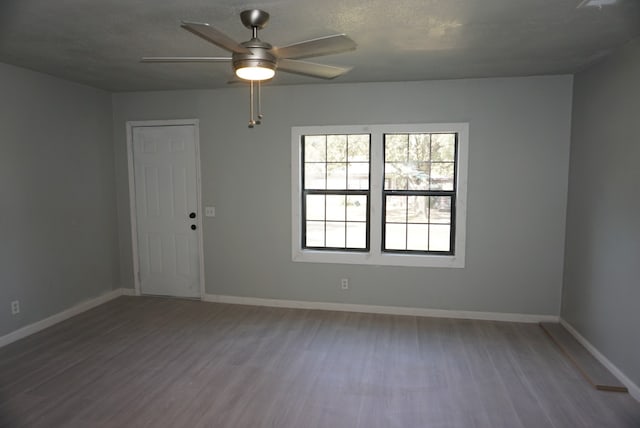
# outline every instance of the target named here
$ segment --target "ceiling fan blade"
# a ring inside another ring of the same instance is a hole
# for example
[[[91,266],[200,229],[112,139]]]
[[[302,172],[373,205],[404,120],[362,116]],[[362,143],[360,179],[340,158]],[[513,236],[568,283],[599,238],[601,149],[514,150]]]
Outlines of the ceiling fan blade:
[[[332,79],[346,73],[352,69],[352,67],[340,67],[302,61],[287,59],[280,59],[278,62],[277,70],[313,77],[316,77],[326,79]]]
[[[274,49],[277,57],[285,59],[295,59],[329,55],[348,51],[356,49],[357,45],[353,40],[344,34],[338,34],[336,35],[328,36],[305,41]]]
[[[206,23],[200,23],[183,21],[181,27],[198,36],[226,50],[237,53],[251,54],[251,51],[242,45],[218,30]]]
[[[232,57],[142,57],[140,62],[155,63],[169,63],[192,62],[230,62]]]

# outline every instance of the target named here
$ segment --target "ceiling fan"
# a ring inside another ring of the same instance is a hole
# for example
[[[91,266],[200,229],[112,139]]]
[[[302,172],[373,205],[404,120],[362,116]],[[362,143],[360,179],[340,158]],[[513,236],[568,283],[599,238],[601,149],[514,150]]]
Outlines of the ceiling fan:
[[[258,37],[258,31],[265,27],[269,19],[269,13],[256,9],[241,11],[240,18],[245,27],[252,30],[252,39],[241,43],[237,42],[225,34],[206,23],[202,23],[183,21],[181,27],[202,38],[232,53],[231,57],[143,57],[142,62],[158,63],[201,62],[231,62],[236,76],[242,80],[250,82],[251,87],[250,100],[250,116],[249,127],[259,124],[262,114],[259,109],[257,122],[253,117],[253,86],[256,81],[258,85],[258,107],[260,95],[260,82],[274,78],[276,70],[324,79],[332,79],[347,73],[352,67],[340,67],[299,60],[305,58],[334,54],[354,50],[357,46],[355,42],[345,34],[338,34],[304,41],[281,47],[275,47],[268,43],[261,41]]]

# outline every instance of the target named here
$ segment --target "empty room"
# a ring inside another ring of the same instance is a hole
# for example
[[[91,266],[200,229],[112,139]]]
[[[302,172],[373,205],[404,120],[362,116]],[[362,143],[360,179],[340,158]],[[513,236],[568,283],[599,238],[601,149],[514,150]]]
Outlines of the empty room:
[[[640,124],[640,0],[377,0],[281,1],[1,0],[0,11],[0,427],[44,427],[507,428],[640,427]]]

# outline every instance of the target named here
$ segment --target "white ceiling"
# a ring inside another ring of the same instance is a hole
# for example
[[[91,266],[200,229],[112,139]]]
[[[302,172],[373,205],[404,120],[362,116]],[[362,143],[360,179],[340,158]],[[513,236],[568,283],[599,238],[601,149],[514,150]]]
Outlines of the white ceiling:
[[[308,60],[335,65],[354,66],[353,70],[334,82],[396,81],[573,73],[606,56],[611,50],[640,35],[640,0],[620,0],[612,6],[577,8],[581,0],[327,0],[269,0],[259,3],[227,0],[0,0],[0,62],[13,64],[112,91],[187,89],[225,87],[232,73],[230,64],[144,64],[139,62],[140,56],[228,56],[227,52],[180,28],[180,20],[207,22],[239,41],[250,39],[250,32],[239,21],[239,11],[258,7],[271,14],[270,23],[260,34],[261,39],[277,46],[337,33],[346,33],[359,44],[356,51]],[[326,81],[280,72],[272,84],[322,83]]]

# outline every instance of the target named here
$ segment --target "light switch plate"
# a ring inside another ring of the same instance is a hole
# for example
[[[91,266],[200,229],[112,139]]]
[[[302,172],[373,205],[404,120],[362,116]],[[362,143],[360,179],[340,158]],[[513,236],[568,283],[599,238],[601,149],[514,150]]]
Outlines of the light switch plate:
[[[215,207],[210,206],[206,206],[208,207],[205,207],[205,216],[208,217],[215,217]]]

